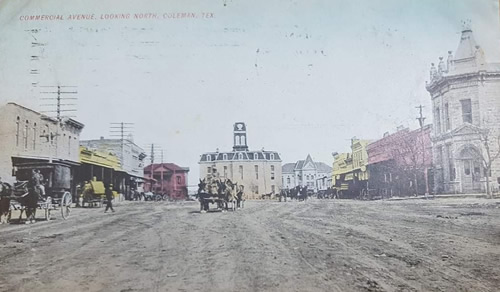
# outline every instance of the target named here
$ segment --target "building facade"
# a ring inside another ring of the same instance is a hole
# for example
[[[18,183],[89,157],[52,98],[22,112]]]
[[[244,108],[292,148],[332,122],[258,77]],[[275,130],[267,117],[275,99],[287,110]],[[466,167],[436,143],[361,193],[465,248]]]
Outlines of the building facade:
[[[5,181],[12,183],[15,179],[14,174],[15,170],[14,165],[18,163],[34,161],[46,162],[53,161],[63,162],[76,165],[79,163],[79,138],[84,125],[70,118],[55,119],[44,115],[15,103],[8,103],[0,108],[0,176]]]
[[[282,186],[286,189],[291,189],[297,186],[306,186],[314,191],[325,190],[331,186],[331,180],[332,168],[324,163],[320,162],[314,162],[309,154],[305,160],[300,160],[294,163],[287,163],[282,166]]]
[[[367,145],[367,152],[368,158],[367,169],[369,174],[368,183],[369,198],[385,198],[395,196],[408,196],[416,194],[422,195],[432,190],[432,149],[430,136],[432,127],[430,124],[420,129],[411,131],[407,128],[400,128],[393,134],[386,133],[383,138],[373,142]]]
[[[113,186],[116,190],[124,194],[127,199],[131,198],[132,191],[137,189],[138,186],[144,183],[144,160],[146,155],[143,149],[135,144],[131,139],[106,139],[102,138],[95,140],[86,140],[80,141],[80,145],[91,151],[98,150],[96,151],[112,154],[118,158],[120,167],[114,171]]]
[[[341,198],[352,198],[364,195],[363,192],[367,192],[368,172],[366,167],[368,159],[366,148],[370,141],[353,137],[351,140],[351,153],[334,153],[334,159],[332,171],[332,188],[338,193]]]
[[[500,134],[500,63],[487,63],[482,48],[475,43],[472,29],[463,29],[458,47],[454,55],[449,50],[446,62],[440,56],[437,68],[431,63],[430,80],[425,86],[431,96],[434,121],[432,136],[433,157],[436,170],[434,176],[436,192],[457,193],[482,192],[486,190],[486,175],[490,181],[495,181],[500,175],[500,158],[493,161],[489,173],[483,159],[488,157],[488,148],[491,155],[499,152],[498,138]]]
[[[199,162],[201,179],[213,176],[221,178],[227,178],[243,186],[245,195],[249,198],[260,198],[262,194],[278,193],[282,185],[282,161],[278,152],[263,150],[257,151],[249,150],[247,143],[247,138],[246,125],[241,122],[234,123],[233,136],[233,151],[227,152],[209,152],[202,154]]]
[[[153,191],[157,193],[167,194],[172,199],[180,200],[188,198],[188,178],[189,168],[185,167],[181,167],[173,163],[161,163],[157,164],[150,164],[144,168],[144,177],[153,179],[145,185],[145,191]]]

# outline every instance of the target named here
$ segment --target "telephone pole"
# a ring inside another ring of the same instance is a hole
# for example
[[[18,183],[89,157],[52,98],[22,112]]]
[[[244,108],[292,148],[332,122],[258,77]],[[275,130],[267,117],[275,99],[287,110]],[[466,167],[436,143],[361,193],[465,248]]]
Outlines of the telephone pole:
[[[163,156],[163,150],[162,150],[160,145],[152,143],[147,145],[146,148],[150,148],[150,163],[151,161],[150,168],[150,178],[153,179],[154,177],[154,169],[155,157],[160,156],[161,161],[160,159],[162,165],[164,163]],[[160,187],[162,193],[164,189],[163,182],[164,174],[162,170],[160,173]],[[151,186],[151,191],[153,191],[153,187],[157,187],[157,183],[153,185],[153,182],[151,182],[152,188]]]
[[[57,88],[57,91],[43,91],[39,93],[44,94],[57,94],[55,97],[41,98],[43,100],[48,100],[55,101],[55,103],[43,104],[39,106],[46,106],[55,107],[55,109],[47,110],[41,112],[44,113],[55,113],[56,117],[59,121],[62,119],[63,115],[62,113],[67,112],[76,112],[76,108],[66,108],[69,106],[77,106],[73,103],[62,103],[63,101],[68,100],[77,100],[77,97],[64,97],[60,95],[67,94],[77,94],[77,91],[63,91],[62,88],[74,88],[77,86],[63,86],[57,85],[59,86],[41,86],[39,87]],[[73,116],[65,115],[63,116],[70,117],[75,117]]]
[[[61,95],[70,94],[77,94],[77,91],[65,91],[61,88],[76,88],[76,86],[64,86],[59,85],[55,86],[38,86],[44,88],[57,88],[57,91],[41,91],[40,94],[56,94],[56,97],[45,97],[40,100],[45,100],[52,101],[52,103],[44,104],[40,104],[41,107],[49,107],[49,109],[40,112],[50,116],[55,114],[58,124],[55,134],[49,133],[46,134],[46,138],[51,141],[49,145],[50,149],[49,162],[52,162],[52,153],[56,158],[58,154],[58,145],[59,129],[61,126],[61,121],[63,117],[74,117],[74,115],[66,115],[63,113],[70,112],[76,112],[76,108],[73,107],[77,105],[73,103],[63,103],[64,101],[69,100],[76,100],[76,97],[64,97]],[[51,143],[54,141],[55,139],[55,143]],[[51,149],[54,148],[54,151]]]
[[[426,188],[425,196],[427,197],[429,194],[428,172],[428,170],[426,164],[426,156],[424,134],[424,125],[425,118],[423,115],[423,110],[424,106],[420,105],[415,108],[419,109],[419,117],[416,118],[419,122],[420,127],[421,131],[422,154],[422,160],[424,171],[425,182]],[[417,188],[417,192],[418,194],[418,190]]]

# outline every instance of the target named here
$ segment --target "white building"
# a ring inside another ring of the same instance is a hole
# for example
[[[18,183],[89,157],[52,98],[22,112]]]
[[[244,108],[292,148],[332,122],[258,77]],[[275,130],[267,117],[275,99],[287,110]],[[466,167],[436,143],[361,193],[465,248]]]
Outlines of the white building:
[[[114,188],[125,194],[126,198],[130,196],[132,190],[144,183],[144,160],[146,155],[143,149],[135,144],[131,139],[105,139],[102,137],[97,140],[90,140],[80,141],[80,145],[92,150],[97,150],[106,153],[111,153],[118,158],[120,167],[117,171],[115,168]]]
[[[309,154],[305,160],[300,160],[295,163],[290,163],[284,164],[282,168],[283,184],[283,188],[291,189],[297,186],[305,186],[316,191],[321,190],[325,190],[332,185],[331,184],[332,168],[326,164],[321,162],[314,162]]]
[[[425,85],[431,96],[434,120],[432,137],[433,159],[435,167],[435,192],[477,192],[486,190],[485,178],[488,174],[485,170],[482,157],[487,157],[485,144],[481,137],[480,132],[488,131],[490,153],[497,152],[499,146],[497,142],[500,132],[500,63],[486,63],[485,55],[481,47],[476,44],[472,30],[463,29],[458,47],[454,55],[449,50],[446,62],[441,56],[437,69],[432,63],[430,75],[430,82]],[[496,187],[496,178],[500,176],[500,158],[492,164],[490,179]]]
[[[57,161],[77,165],[79,162],[79,137],[84,125],[70,118],[64,118],[60,120],[46,116],[30,109],[14,103],[8,103],[0,108],[0,175],[3,181],[12,183],[16,179],[13,175],[15,170],[13,165],[24,162],[42,162]]]
[[[120,168],[129,175],[140,178],[144,178],[144,160],[146,155],[143,149],[135,144],[132,140],[126,139],[106,139],[102,138],[95,140],[84,140],[80,141],[80,145],[92,150],[98,150],[104,152],[111,153],[120,159]]]
[[[227,152],[209,152],[202,154],[199,162],[200,166],[200,179],[212,176],[231,179],[230,180],[244,186],[245,195],[249,198],[259,198],[262,194],[278,193],[281,187],[281,159],[279,153],[274,151],[254,150],[249,150],[247,143],[246,124],[239,122],[234,124],[233,136],[234,142],[233,151]]]

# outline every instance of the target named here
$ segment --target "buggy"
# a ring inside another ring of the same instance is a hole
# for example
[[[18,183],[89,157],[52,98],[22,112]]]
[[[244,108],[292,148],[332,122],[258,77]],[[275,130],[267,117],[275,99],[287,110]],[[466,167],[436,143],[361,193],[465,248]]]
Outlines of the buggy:
[[[45,219],[50,220],[52,215],[51,212],[59,209],[63,219],[67,219],[70,216],[73,199],[71,193],[71,165],[61,162],[27,162],[14,165],[17,168],[16,175],[17,180],[7,198],[10,202],[9,219],[12,210],[21,210],[20,220],[24,210],[29,223],[35,221],[36,208],[43,210]],[[38,171],[43,175],[45,184],[40,187],[34,185],[31,181],[33,171]]]

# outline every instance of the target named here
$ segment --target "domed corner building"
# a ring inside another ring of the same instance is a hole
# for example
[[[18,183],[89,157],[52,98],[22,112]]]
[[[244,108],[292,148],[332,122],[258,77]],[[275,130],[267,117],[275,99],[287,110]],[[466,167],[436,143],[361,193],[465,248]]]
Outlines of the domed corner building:
[[[236,122],[233,128],[233,150],[229,152],[219,152],[219,151],[203,153],[199,162],[201,179],[211,177],[227,178],[243,186],[246,198],[251,199],[256,199],[260,198],[265,194],[278,194],[282,185],[282,161],[278,152],[265,150],[249,150],[247,143],[247,131],[245,123],[241,122]]]
[[[445,62],[441,56],[437,67],[431,63],[430,80],[425,86],[431,96],[433,113],[432,147],[434,166],[434,191],[438,193],[474,193],[486,191],[486,177],[489,176],[490,188],[494,189],[498,188],[497,180],[500,176],[500,158],[493,161],[489,172],[483,161],[483,157],[487,157],[488,147],[492,155],[498,152],[498,140],[500,133],[500,63],[488,63],[481,47],[476,44],[471,28],[465,28],[462,32],[459,44],[455,53],[449,51]],[[486,148],[485,144],[485,137],[489,140]]]

